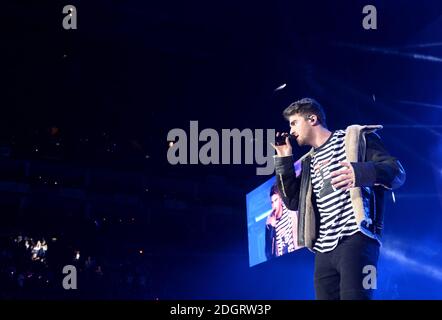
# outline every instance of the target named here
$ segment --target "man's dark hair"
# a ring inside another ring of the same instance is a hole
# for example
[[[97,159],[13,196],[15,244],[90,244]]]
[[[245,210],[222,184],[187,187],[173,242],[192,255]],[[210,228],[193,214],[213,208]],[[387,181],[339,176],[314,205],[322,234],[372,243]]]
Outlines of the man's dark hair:
[[[303,98],[303,99],[293,102],[283,111],[283,115],[288,121],[290,116],[297,114],[303,115],[306,120],[310,115],[316,115],[319,121],[323,127],[327,128],[326,121],[326,116],[324,110],[320,104],[315,100],[311,98]]]
[[[275,194],[279,195],[279,191],[276,184],[272,185],[272,186],[270,190],[270,197],[271,197]]]

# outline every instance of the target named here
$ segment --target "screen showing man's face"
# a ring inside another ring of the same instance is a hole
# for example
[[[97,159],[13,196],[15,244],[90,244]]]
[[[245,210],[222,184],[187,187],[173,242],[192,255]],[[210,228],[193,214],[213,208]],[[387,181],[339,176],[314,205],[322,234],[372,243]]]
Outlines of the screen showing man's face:
[[[272,210],[274,213],[276,218],[278,219],[281,217],[282,213],[282,202],[281,198],[278,194],[274,194],[271,196],[271,200]]]
[[[279,192],[275,192],[276,184],[275,186],[276,179],[273,177],[250,192],[246,195],[249,253],[249,265],[253,266],[258,264],[294,251],[300,248],[297,244],[297,212],[290,210],[284,205],[283,200]]]

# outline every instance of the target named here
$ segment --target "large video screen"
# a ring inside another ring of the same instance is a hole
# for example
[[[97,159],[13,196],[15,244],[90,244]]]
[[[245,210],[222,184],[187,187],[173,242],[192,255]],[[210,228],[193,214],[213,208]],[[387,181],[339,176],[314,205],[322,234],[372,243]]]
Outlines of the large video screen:
[[[248,233],[249,253],[249,267],[253,266],[294,251],[301,248],[297,244],[297,211],[288,210],[284,204],[276,186],[276,178],[273,177],[246,195]]]

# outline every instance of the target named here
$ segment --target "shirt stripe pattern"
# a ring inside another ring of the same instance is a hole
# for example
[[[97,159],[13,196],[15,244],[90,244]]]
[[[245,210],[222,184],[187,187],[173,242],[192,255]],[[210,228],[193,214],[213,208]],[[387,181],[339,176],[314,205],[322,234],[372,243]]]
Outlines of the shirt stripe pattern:
[[[310,170],[313,191],[315,195],[317,207],[319,211],[320,219],[319,237],[315,242],[313,249],[321,253],[332,251],[338,244],[342,237],[352,235],[359,231],[351,203],[350,194],[349,190],[344,191],[332,187],[330,174],[335,171],[345,168],[338,163],[346,160],[345,151],[345,131],[341,130],[336,130],[324,144],[315,150],[311,163]]]

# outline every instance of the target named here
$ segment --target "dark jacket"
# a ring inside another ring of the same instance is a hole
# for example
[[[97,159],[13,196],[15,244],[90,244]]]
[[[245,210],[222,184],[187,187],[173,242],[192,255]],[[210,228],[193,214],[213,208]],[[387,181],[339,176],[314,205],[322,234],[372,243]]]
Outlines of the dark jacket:
[[[267,260],[268,260],[277,256],[277,252],[276,233],[276,228],[270,224],[266,224],[265,239],[265,252]]]
[[[405,172],[399,161],[388,153],[375,131],[382,128],[382,126],[367,126],[353,125],[346,128],[345,145],[346,160],[352,164],[355,174],[355,187],[350,190],[350,196],[356,220],[363,233],[380,241],[381,232],[383,228],[384,200],[384,191],[399,188],[405,181]],[[301,173],[297,177],[294,168],[294,160],[292,156],[284,157],[275,157],[275,166],[277,182],[283,201],[289,209],[298,211],[298,246],[305,246],[311,250],[319,234],[319,223],[320,219],[312,187],[310,175],[310,163],[314,148],[300,159]]]

